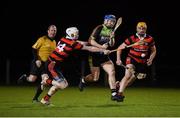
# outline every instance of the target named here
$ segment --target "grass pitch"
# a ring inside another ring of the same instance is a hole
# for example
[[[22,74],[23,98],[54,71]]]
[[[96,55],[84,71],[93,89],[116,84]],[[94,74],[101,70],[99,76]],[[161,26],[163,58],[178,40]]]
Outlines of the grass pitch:
[[[126,89],[125,94],[126,98],[125,98],[124,102],[116,102],[110,100],[110,90],[106,87],[92,87],[90,86],[84,89],[86,91],[80,92],[77,87],[70,87],[59,91],[52,97],[51,102],[56,106],[46,106],[39,104],[35,104],[31,102],[33,96],[36,88],[35,86],[0,86],[0,117],[133,117],[164,117],[174,117],[180,116],[180,89],[176,88],[164,88],[134,87],[130,87]],[[47,92],[47,88],[41,96],[42,98]]]

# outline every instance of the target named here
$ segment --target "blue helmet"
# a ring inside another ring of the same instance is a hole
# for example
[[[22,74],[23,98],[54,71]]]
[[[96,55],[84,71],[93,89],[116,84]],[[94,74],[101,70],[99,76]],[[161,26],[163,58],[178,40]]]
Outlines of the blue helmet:
[[[104,20],[116,20],[116,19],[115,15],[110,15],[112,14],[108,15],[105,15]]]

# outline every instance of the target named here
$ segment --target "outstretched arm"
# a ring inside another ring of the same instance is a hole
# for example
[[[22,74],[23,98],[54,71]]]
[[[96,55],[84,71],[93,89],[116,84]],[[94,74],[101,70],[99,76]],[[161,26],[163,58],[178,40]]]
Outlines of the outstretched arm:
[[[89,46],[83,45],[82,50],[86,50],[92,52],[102,52],[107,55],[108,53],[109,55],[110,51],[105,49],[100,48],[93,46]]]
[[[88,45],[89,43],[90,42],[84,41],[77,40],[77,42],[83,45]]]

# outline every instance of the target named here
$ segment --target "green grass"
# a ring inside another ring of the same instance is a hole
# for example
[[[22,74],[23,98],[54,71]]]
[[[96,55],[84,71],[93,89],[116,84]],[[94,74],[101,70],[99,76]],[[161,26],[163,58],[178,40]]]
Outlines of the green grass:
[[[20,86],[0,86],[0,116],[3,117],[30,117],[28,116],[37,117],[93,117],[91,116],[98,117],[129,117],[133,116],[138,117],[162,117],[160,116],[171,117],[180,116],[180,89],[170,88],[156,88],[134,87],[129,87],[125,93],[126,97],[124,102],[116,102],[110,100],[110,90],[106,87],[94,87],[90,86],[86,88],[84,92],[79,92],[78,87],[70,87],[59,91],[52,97],[51,102],[56,106],[46,106],[39,104],[35,104],[31,103],[31,99],[34,94],[36,87],[32,86],[26,86],[28,87]],[[47,92],[47,88],[43,93],[41,97]]]

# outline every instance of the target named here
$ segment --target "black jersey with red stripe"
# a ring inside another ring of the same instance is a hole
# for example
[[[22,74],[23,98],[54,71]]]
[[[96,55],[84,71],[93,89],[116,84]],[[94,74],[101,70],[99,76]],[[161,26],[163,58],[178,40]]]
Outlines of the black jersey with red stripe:
[[[69,39],[65,38],[61,38],[57,45],[57,46],[54,51],[50,54],[49,58],[51,58],[49,59],[53,61],[57,61],[61,62],[65,60],[74,50],[80,50],[83,46],[83,45],[79,43],[74,40]]]
[[[155,45],[154,39],[149,35],[146,35],[143,40],[143,44],[138,45],[131,47],[129,51],[128,56],[132,58],[139,63],[146,63],[147,60],[149,56],[149,52],[151,47]],[[130,45],[135,43],[139,41],[140,40],[137,35],[134,35],[130,36],[130,37],[126,39],[124,43],[127,45]]]

